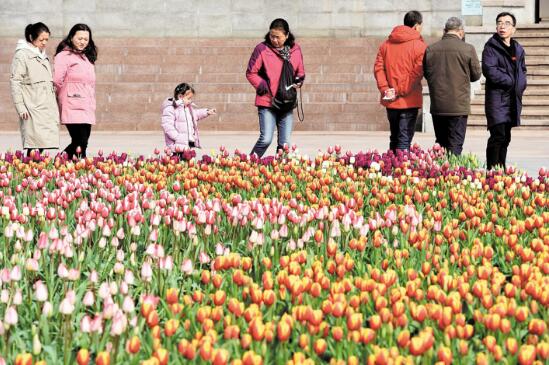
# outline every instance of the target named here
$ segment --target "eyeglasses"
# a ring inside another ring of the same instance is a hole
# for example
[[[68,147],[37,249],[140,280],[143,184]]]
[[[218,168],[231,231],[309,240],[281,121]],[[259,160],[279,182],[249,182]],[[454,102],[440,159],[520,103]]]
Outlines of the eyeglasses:
[[[514,24],[512,22],[508,21],[502,22],[504,21],[499,21],[495,24],[497,24],[497,27],[509,27],[513,26],[514,28]]]

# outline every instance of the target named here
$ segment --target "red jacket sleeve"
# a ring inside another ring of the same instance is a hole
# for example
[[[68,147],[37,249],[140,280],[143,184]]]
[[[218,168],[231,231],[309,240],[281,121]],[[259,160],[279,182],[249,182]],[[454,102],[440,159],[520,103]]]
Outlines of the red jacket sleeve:
[[[259,72],[263,65],[261,54],[264,46],[260,43],[254,50],[249,60],[248,65],[246,72],[246,77],[250,83],[256,90],[259,95],[263,95],[269,91],[267,83],[259,74]]]
[[[386,90],[390,88],[387,78],[387,75],[385,69],[385,51],[386,45],[384,42],[379,48],[375,61],[374,66],[374,74],[376,81],[378,89],[383,95]]]

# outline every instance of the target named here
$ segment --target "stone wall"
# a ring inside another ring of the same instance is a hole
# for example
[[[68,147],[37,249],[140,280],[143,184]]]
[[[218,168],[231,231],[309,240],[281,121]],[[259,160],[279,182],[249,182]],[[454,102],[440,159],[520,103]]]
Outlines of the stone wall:
[[[59,37],[67,33],[71,26],[78,22],[88,23],[97,37],[189,37],[212,38],[259,38],[265,33],[271,20],[281,16],[288,20],[293,31],[300,37],[344,37],[385,36],[395,24],[401,24],[404,14],[409,10],[416,9],[424,14],[424,34],[437,35],[447,17],[460,14],[462,2],[454,0],[424,0],[400,1],[378,0],[281,0],[277,1],[263,0],[127,0],[123,1],[107,0],[0,0],[0,34],[5,37],[19,37],[28,23],[42,21],[50,27],[54,36]]]

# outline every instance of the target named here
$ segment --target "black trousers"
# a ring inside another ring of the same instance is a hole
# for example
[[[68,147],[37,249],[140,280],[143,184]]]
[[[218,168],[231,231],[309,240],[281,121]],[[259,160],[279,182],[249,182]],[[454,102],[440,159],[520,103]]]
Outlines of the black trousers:
[[[462,152],[466,132],[468,115],[458,116],[449,116],[433,115],[433,122],[436,140],[436,143],[443,147],[449,152],[459,156]]]
[[[487,169],[491,169],[497,166],[505,168],[506,166],[506,160],[507,150],[511,140],[511,133],[512,123],[501,123],[489,128],[490,136],[487,143],[486,154]]]
[[[391,109],[387,108],[387,114],[390,125],[390,149],[396,152],[396,150],[409,150],[411,145],[412,140],[415,133],[415,129],[418,112],[418,108],[400,109]]]
[[[67,154],[69,159],[72,159],[76,154],[78,157],[85,158],[86,156],[86,150],[88,145],[88,141],[91,133],[91,124],[66,124],[67,129],[70,135],[72,140],[70,144],[64,150]],[[78,154],[77,151],[78,147],[80,147],[80,151]]]

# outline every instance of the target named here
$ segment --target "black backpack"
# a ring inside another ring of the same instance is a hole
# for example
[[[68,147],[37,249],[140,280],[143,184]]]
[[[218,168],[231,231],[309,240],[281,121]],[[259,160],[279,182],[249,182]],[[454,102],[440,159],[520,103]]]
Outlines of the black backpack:
[[[289,60],[284,58],[279,54],[279,55],[283,60],[283,65],[278,86],[276,94],[272,99],[272,107],[283,112],[287,112],[293,110],[297,105],[297,89],[291,86],[295,83],[294,73],[294,69],[292,65]]]

